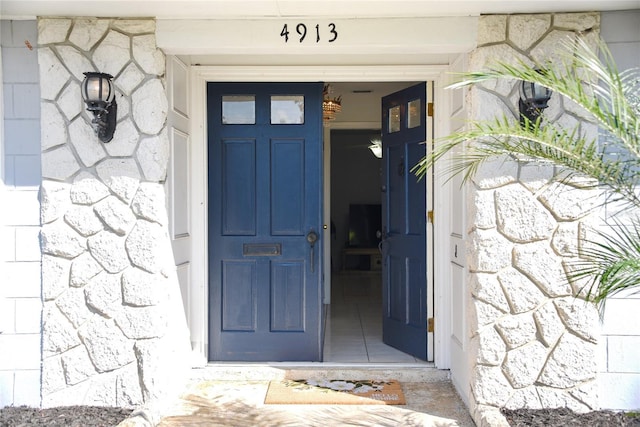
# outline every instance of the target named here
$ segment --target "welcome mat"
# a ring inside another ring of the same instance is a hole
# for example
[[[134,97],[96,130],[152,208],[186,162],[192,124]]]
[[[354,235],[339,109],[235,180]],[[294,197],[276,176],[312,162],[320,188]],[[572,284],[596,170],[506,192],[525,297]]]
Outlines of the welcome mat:
[[[395,380],[383,381],[326,380],[282,380],[280,381],[271,381],[265,398],[265,404],[344,404],[365,405],[370,404],[405,405],[406,401],[399,382]]]

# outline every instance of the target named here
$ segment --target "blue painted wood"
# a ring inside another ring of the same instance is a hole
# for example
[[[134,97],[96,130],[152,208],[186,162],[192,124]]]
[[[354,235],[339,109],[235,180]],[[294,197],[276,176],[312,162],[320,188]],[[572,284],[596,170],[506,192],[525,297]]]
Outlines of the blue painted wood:
[[[384,97],[382,101],[383,183],[386,189],[383,196],[383,223],[385,234],[382,246],[383,252],[383,339],[385,343],[424,360],[427,358],[427,330],[426,231],[426,180],[418,181],[410,170],[425,155],[426,125],[426,84],[422,83]],[[420,99],[422,118],[420,126],[407,128],[407,106],[409,102]],[[400,105],[400,131],[391,133],[388,131],[389,109]]]
[[[222,302],[223,308],[222,329],[225,331],[256,331],[256,318],[257,306],[256,293],[257,289],[256,264],[255,260],[239,261],[230,260],[222,262]]]
[[[321,361],[322,313],[321,264],[322,242],[318,240],[312,252],[306,238],[307,232],[321,230],[322,165],[321,146],[322,124],[321,109],[322,83],[208,83],[208,89],[209,276],[209,359],[215,361]],[[271,124],[270,95],[301,95],[305,97],[304,124]],[[246,95],[255,95],[255,124],[222,124],[222,95]],[[310,257],[314,253],[313,271]]]
[[[256,148],[254,139],[224,139],[222,143],[222,160],[221,164],[222,170],[222,226],[224,235],[246,235],[250,236],[256,234]]]
[[[304,221],[305,195],[304,191],[305,175],[305,160],[304,155],[305,141],[301,139],[289,140],[276,139],[271,141],[271,181],[273,185],[271,192],[271,231],[273,235],[299,235],[304,234]]]
[[[279,262],[272,262],[272,284],[271,303],[273,308],[271,312],[271,330],[285,332],[304,332],[305,328],[305,307],[303,303],[305,301],[304,272],[305,268],[303,259],[299,261]]]

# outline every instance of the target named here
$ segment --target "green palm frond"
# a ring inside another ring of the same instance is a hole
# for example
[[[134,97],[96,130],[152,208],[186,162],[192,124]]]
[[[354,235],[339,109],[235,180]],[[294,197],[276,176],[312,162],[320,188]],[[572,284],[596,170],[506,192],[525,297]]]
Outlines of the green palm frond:
[[[449,86],[453,89],[471,86],[492,80],[530,81],[551,89],[554,95],[583,108],[582,120],[597,126],[601,134],[596,138],[587,138],[581,124],[569,129],[547,120],[538,119],[534,124],[526,121],[523,127],[515,117],[498,117],[492,120],[468,123],[466,129],[436,141],[433,150],[414,167],[413,172],[422,177],[438,163],[449,179],[459,174],[464,182],[471,180],[485,163],[498,158],[505,158],[523,162],[542,162],[556,165],[561,172],[553,178],[570,186],[576,175],[604,190],[603,203],[616,202],[623,209],[635,210],[640,207],[640,69],[635,69],[619,72],[611,54],[603,41],[599,43],[596,50],[592,50],[583,39],[567,39],[555,57],[555,63],[527,63],[522,61],[512,64],[500,62],[487,71],[464,73],[460,81]],[[631,226],[617,223],[610,230],[601,232],[599,241],[590,243],[580,254],[581,260],[569,275],[569,280],[587,280],[587,298],[599,304],[602,309],[606,298],[629,288],[640,287],[640,219]]]
[[[485,81],[502,79],[531,81],[551,89],[555,95],[569,99],[584,109],[591,119],[605,131],[613,136],[616,144],[624,151],[640,159],[640,120],[638,116],[637,95],[639,72],[635,69],[623,73],[619,73],[609,51],[604,43],[599,44],[599,52],[603,59],[582,40],[565,42],[559,56],[559,63],[530,65],[522,61],[512,64],[500,62],[487,71],[466,73],[460,82],[452,84],[449,88],[458,88],[477,84]]]
[[[470,123],[466,131],[453,134],[441,140],[430,155],[422,159],[414,169],[415,174],[422,175],[438,161],[442,162],[446,155],[456,147],[471,140],[475,143],[466,145],[464,152],[450,156],[443,165],[442,171],[450,178],[461,173],[464,180],[469,180],[478,170],[483,163],[497,157],[508,155],[519,161],[542,161],[569,168],[574,174],[562,174],[562,181],[571,181],[575,173],[594,179],[603,187],[607,189],[609,197],[627,200],[632,206],[640,207],[640,201],[635,190],[638,178],[629,179],[640,169],[640,159],[627,156],[617,156],[601,151],[598,140],[586,138],[580,134],[579,125],[572,129],[565,129],[554,124],[541,126],[539,122],[529,126],[522,127],[505,116],[489,121]]]
[[[640,283],[640,223],[637,218],[630,225],[616,221],[604,231],[596,231],[597,240],[588,242],[579,252],[581,260],[573,263],[573,270],[569,277],[571,281],[587,281],[582,290],[586,290],[586,298],[598,304],[603,309],[607,298],[624,291],[631,290],[638,287]],[[640,293],[640,288],[630,293]]]

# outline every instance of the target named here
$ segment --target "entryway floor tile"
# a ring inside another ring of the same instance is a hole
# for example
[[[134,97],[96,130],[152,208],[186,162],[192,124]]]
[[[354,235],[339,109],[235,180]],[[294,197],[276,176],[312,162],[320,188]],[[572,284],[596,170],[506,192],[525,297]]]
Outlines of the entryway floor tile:
[[[365,272],[361,274],[355,273],[337,275],[332,277],[332,302],[327,311],[327,319],[325,327],[325,337],[323,358],[324,362],[355,363],[427,363],[385,344],[382,340],[382,298],[381,275]]]

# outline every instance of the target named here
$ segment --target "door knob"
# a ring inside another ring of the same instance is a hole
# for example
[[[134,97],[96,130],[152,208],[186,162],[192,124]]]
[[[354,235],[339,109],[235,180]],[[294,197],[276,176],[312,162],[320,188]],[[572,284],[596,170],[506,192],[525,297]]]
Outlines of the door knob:
[[[312,230],[307,234],[306,238],[312,247],[318,239],[318,236],[316,232]]]
[[[306,239],[307,241],[310,245],[310,269],[312,273],[315,271],[315,252],[314,248],[315,244],[318,239],[318,234],[313,230],[312,230],[307,234]]]

